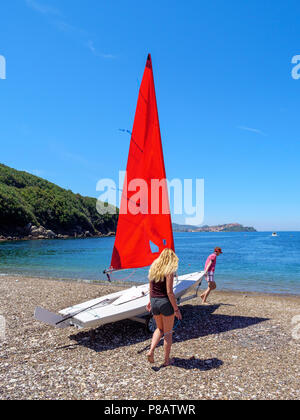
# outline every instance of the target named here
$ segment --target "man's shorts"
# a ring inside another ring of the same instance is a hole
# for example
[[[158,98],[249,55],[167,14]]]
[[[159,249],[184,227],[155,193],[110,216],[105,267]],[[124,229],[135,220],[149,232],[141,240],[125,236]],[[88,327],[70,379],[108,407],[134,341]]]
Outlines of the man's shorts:
[[[206,279],[208,283],[216,281],[214,279],[214,272],[208,272],[206,276]]]
[[[174,310],[172,305],[169,300],[167,296],[162,298],[152,298],[150,299],[151,303],[151,310],[154,316],[155,315],[159,315],[170,316],[174,314]]]

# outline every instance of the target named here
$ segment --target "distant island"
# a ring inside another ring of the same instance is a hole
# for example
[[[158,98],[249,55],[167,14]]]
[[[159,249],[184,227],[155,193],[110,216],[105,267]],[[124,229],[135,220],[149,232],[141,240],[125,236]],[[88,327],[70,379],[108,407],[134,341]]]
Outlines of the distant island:
[[[200,227],[189,225],[182,225],[174,223],[172,224],[174,232],[257,232],[255,231],[257,230],[252,227],[246,227],[242,225],[237,223],[233,223],[213,226],[207,226],[207,225]]]
[[[51,239],[82,238],[115,235],[118,215],[98,214],[96,207],[97,198],[84,197],[69,190],[64,189],[48,181],[25,172],[18,171],[0,163],[0,241],[9,240],[32,239]]]

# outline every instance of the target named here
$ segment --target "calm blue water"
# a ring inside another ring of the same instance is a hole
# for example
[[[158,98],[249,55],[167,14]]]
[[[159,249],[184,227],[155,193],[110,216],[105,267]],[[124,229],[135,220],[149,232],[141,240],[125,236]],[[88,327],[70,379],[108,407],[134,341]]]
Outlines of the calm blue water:
[[[222,246],[224,254],[218,258],[216,272],[216,279],[219,289],[228,290],[254,291],[272,293],[285,293],[300,294],[300,232],[279,232],[277,237],[272,237],[270,232],[261,232],[257,233],[175,233],[175,239],[176,251],[180,259],[180,274],[202,270],[206,259],[216,246]],[[0,282],[3,275],[10,274],[80,280],[104,280],[103,270],[109,266],[114,242],[114,238],[95,238],[97,239],[36,241],[9,243],[0,243]],[[113,276],[113,280],[146,282],[147,270],[137,270],[121,272]]]

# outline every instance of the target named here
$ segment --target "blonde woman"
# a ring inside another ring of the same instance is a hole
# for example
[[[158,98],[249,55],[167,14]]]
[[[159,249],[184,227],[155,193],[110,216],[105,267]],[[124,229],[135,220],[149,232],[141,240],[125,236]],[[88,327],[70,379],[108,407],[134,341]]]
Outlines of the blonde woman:
[[[183,319],[177,304],[173,289],[174,274],[176,273],[178,266],[178,258],[172,249],[165,249],[157,259],[153,263],[149,271],[150,291],[150,301],[147,306],[147,310],[152,312],[156,322],[157,328],[153,335],[151,347],[147,356],[149,363],[154,363],[154,353],[155,349],[164,335],[164,354],[165,358],[164,362],[164,366],[170,365],[170,354],[172,343],[172,337],[175,315],[179,320]]]

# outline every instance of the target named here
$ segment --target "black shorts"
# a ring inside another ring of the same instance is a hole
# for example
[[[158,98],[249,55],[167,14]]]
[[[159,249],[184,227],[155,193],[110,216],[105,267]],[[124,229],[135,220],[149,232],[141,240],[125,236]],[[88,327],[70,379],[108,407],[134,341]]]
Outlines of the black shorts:
[[[175,313],[173,307],[168,298],[169,297],[164,297],[160,298],[151,298],[151,310],[154,316],[155,315],[159,315],[170,316],[174,314]]]

